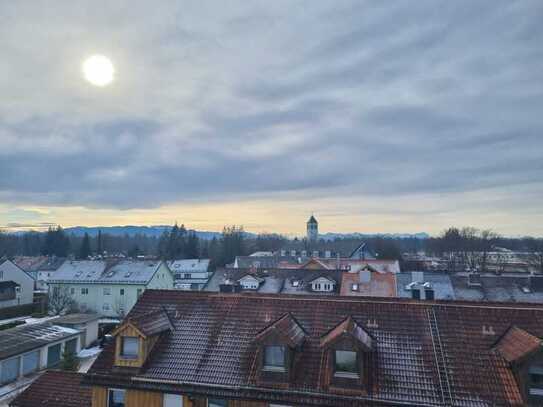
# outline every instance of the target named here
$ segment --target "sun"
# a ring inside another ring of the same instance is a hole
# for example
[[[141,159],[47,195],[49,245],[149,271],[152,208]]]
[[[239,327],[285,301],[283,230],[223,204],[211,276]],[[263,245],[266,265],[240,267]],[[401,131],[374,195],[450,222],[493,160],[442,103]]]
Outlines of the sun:
[[[94,55],[87,58],[82,65],[82,69],[85,79],[93,85],[101,87],[109,85],[114,79],[115,69],[110,59],[102,55]]]

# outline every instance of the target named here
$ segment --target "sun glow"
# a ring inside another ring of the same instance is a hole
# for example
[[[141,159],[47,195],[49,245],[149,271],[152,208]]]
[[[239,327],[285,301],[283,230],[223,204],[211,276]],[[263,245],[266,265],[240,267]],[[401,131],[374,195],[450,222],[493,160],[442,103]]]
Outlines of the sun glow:
[[[93,55],[85,60],[83,63],[82,68],[85,79],[93,85],[101,87],[109,85],[114,80],[115,69],[110,59],[102,55]]]

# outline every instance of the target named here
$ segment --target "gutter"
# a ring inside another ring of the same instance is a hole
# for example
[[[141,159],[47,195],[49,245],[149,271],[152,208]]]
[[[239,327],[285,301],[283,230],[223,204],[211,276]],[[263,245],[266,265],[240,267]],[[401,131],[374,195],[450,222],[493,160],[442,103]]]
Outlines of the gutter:
[[[394,405],[397,406],[406,406],[434,407],[439,404],[435,404],[390,400],[378,398],[373,398],[365,396],[347,396],[338,394],[322,393],[310,393],[298,390],[276,389],[265,388],[242,385],[205,384],[197,382],[172,380],[168,379],[157,379],[142,377],[131,377],[130,381],[145,384],[184,386],[195,387],[197,392],[201,392],[204,396],[211,390],[218,389],[227,391],[257,393],[254,398],[261,401],[270,401],[265,397],[267,393],[280,401],[299,402],[300,398],[313,399],[309,402],[316,402],[315,405],[326,405],[331,402],[366,402],[369,404],[380,404],[386,406]],[[102,375],[91,374],[87,376],[100,376],[111,384],[111,377]],[[236,398],[240,399],[242,398],[239,394]]]

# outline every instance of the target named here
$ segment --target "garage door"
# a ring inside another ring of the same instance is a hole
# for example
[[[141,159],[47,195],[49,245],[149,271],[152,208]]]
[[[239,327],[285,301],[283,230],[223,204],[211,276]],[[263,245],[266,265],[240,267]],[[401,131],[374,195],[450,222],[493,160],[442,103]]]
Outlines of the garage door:
[[[5,384],[16,380],[18,376],[19,372],[20,361],[20,357],[10,359],[6,360],[1,363],[1,370],[0,383]]]
[[[23,356],[23,375],[26,375],[33,372],[38,370],[39,366],[40,350],[33,352],[27,354]]]
[[[50,346],[47,351],[47,367],[52,367],[56,365],[60,362],[61,356],[61,344],[57,344],[57,345]]]

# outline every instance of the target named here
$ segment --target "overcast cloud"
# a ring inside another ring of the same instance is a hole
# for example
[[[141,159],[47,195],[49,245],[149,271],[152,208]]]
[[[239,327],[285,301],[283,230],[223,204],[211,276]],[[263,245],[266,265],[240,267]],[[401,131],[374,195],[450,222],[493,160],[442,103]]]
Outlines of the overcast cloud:
[[[78,207],[114,210],[152,209],[172,205],[258,200],[285,205],[285,196],[310,210],[333,211],[343,196],[355,201],[387,202],[387,215],[399,214],[407,206],[431,206],[432,213],[448,213],[442,224],[420,217],[406,220],[399,229],[434,230],[447,226],[444,222],[467,223],[475,212],[499,211],[492,219],[498,232],[503,219],[509,223],[504,232],[542,234],[538,227],[514,226],[514,219],[531,212],[535,221],[543,220],[540,209],[543,196],[543,3],[539,1],[303,1],[160,1],[58,1],[0,2],[0,203],[6,206],[2,222],[26,222],[24,206]],[[111,57],[117,72],[113,86],[94,88],[81,78],[81,61],[95,52]],[[497,196],[507,197],[487,209],[485,202]],[[346,215],[360,215],[356,205],[349,205]],[[312,205],[316,198],[327,199],[327,207]],[[59,221],[41,216],[40,222]],[[462,198],[473,193],[479,200]]]

